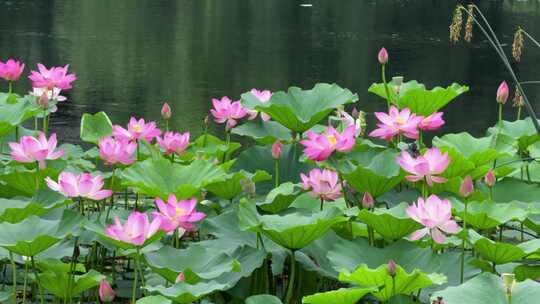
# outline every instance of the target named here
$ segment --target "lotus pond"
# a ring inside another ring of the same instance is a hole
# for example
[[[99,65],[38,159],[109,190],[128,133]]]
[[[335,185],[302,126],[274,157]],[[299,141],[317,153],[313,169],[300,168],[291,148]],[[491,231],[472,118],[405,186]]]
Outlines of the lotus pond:
[[[24,75],[25,64],[13,59],[0,62],[0,77],[5,80],[7,90],[0,94],[0,136],[2,148],[0,173],[0,303],[211,303],[284,304],[425,303],[437,304],[536,303],[540,295],[540,163],[540,139],[537,122],[521,109],[528,104],[524,95],[516,94],[513,109],[507,104],[510,88],[504,80],[492,97],[499,114],[481,138],[465,132],[430,136],[445,123],[444,107],[470,91],[464,83],[428,88],[416,80],[404,81],[399,77],[387,80],[388,53],[383,47],[377,55],[383,81],[365,87],[380,100],[380,111],[373,113],[377,124],[368,124],[356,94],[336,84],[320,83],[309,89],[294,87],[275,92],[253,89],[239,96],[213,98],[204,133],[195,139],[188,130],[174,130],[169,127],[177,110],[164,103],[159,121],[147,121],[135,114],[126,126],[111,121],[105,112],[85,113],[80,121],[80,145],[57,142],[63,135],[50,132],[49,121],[59,102],[66,102],[62,94],[76,84],[76,76],[68,67],[50,67],[40,64],[28,74],[34,88],[28,95],[13,91],[13,83]],[[222,127],[224,136],[209,134],[211,124]],[[503,111],[515,120],[502,120]]]

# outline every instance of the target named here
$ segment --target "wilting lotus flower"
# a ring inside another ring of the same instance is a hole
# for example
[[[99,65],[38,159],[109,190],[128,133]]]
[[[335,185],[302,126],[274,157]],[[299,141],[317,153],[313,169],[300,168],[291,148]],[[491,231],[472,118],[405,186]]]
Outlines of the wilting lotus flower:
[[[220,99],[212,99],[212,101],[214,108],[210,110],[212,115],[214,116],[214,120],[218,123],[226,123],[226,129],[231,129],[237,124],[237,120],[243,118],[248,114],[245,108],[243,108],[239,101],[232,102],[226,95]]]
[[[280,159],[280,158],[282,151],[282,143],[278,140],[277,140],[272,144],[271,151],[272,157],[276,160]]]
[[[334,171],[326,169],[321,170],[319,169],[313,169],[309,172],[309,176],[307,176],[302,173],[300,175],[303,183],[302,186],[305,190],[312,190],[308,193],[313,197],[319,198],[325,201],[333,201],[342,196],[341,190],[342,190],[341,186],[338,181],[338,174]]]
[[[378,128],[372,131],[368,136],[381,138],[387,140],[392,140],[395,135],[402,134],[406,137],[413,139],[418,139],[418,124],[422,121],[422,117],[414,115],[407,107],[400,111],[395,106],[391,106],[390,109],[389,114],[381,112],[374,112],[375,116],[381,122],[377,124]]]
[[[506,103],[509,95],[509,88],[507,83],[505,82],[507,81],[504,81],[499,85],[496,96],[497,103],[504,104]]]
[[[265,103],[271,99],[272,93],[268,90],[260,90],[260,91],[254,88],[249,92],[253,95],[262,103]],[[269,121],[271,118],[268,114],[264,113],[261,113],[261,119],[264,121]],[[257,112],[255,110],[255,117]]]
[[[112,165],[118,163],[128,165],[136,161],[132,157],[137,147],[137,143],[133,142],[123,139],[116,139],[112,137],[106,137],[99,140],[99,150],[101,159],[108,165]]]
[[[163,119],[167,120],[171,118],[172,114],[171,108],[170,107],[167,102],[165,102],[162,107],[161,111],[161,115]]]
[[[459,228],[456,222],[452,220],[451,205],[448,200],[442,200],[435,195],[430,195],[424,202],[424,198],[419,198],[416,205],[414,204],[410,206],[406,209],[406,213],[415,221],[423,225],[425,228],[416,231],[409,237],[413,240],[418,240],[428,233],[435,242],[441,244],[445,242],[446,238],[444,233],[452,234],[457,232]]]
[[[116,216],[114,220],[116,224],[110,225],[106,228],[106,234],[110,237],[116,240],[132,244],[136,246],[140,246],[144,244],[146,240],[150,238],[157,233],[161,224],[161,218],[154,218],[150,224],[148,217],[145,213],[134,211],[129,216],[124,226]]]
[[[44,95],[50,100],[55,100],[59,102],[61,102],[66,100],[68,99],[64,96],[60,95],[61,91],[60,89],[55,87],[56,88],[51,89],[51,90],[44,88],[33,88],[33,91],[29,92],[29,95],[32,95],[38,97],[38,98]]]
[[[431,186],[435,183],[443,183],[447,181],[447,179],[442,177],[436,176],[445,171],[449,164],[450,160],[447,152],[443,153],[437,148],[431,148],[426,151],[424,155],[413,158],[408,152],[404,151],[396,159],[400,166],[406,171],[412,174],[405,177],[411,182],[415,182],[425,180],[428,185]]]
[[[383,47],[382,47],[379,52],[378,55],[378,59],[379,63],[384,65],[385,64],[388,62],[388,54],[387,50]]]
[[[361,119],[353,117],[353,116],[342,110],[338,110],[338,115],[342,122],[346,127],[353,126],[355,127],[355,137],[357,137],[361,132]],[[352,110],[357,112],[356,113],[358,113],[357,110],[356,109]]]
[[[332,127],[327,127],[323,134],[318,134],[312,131],[305,132],[308,138],[299,142],[305,146],[304,152],[309,159],[317,161],[321,161],[325,160],[336,150],[340,152],[347,152],[351,151],[355,143],[355,134],[356,130],[355,126],[349,126],[340,134]]]
[[[150,143],[154,138],[158,137],[162,132],[156,127],[156,123],[153,121],[146,123],[144,119],[142,118],[138,120],[134,117],[131,117],[130,121],[129,121],[127,130],[122,127],[118,125],[113,125],[113,135],[118,138],[127,140],[131,141],[135,141],[143,139]]]
[[[22,73],[26,65],[22,63],[13,59],[9,59],[4,63],[3,64],[0,60],[0,78],[2,78],[6,80],[7,81],[17,81]]]
[[[56,87],[62,90],[67,90],[72,88],[71,83],[77,79],[75,74],[67,74],[69,65],[62,67],[52,67],[51,69],[47,69],[43,64],[39,63],[38,66],[39,71],[31,71],[31,75],[28,77],[32,82],[32,87],[37,88],[45,88],[51,90]]]
[[[45,160],[54,160],[64,155],[64,150],[56,150],[57,141],[56,134],[52,134],[48,141],[44,133],[40,132],[37,139],[31,136],[23,136],[18,143],[14,142],[10,142],[9,145],[11,149],[11,156],[13,160],[23,163],[39,162],[39,169],[43,169],[47,166]]]
[[[81,197],[96,200],[101,200],[112,195],[112,190],[102,190],[104,184],[102,176],[98,175],[94,177],[89,173],[82,173],[78,175],[72,174],[74,173],[64,171],[60,173],[57,183],[49,177],[46,177],[45,180],[49,188],[62,194],[67,197],[73,198],[74,197]]]
[[[460,187],[459,191],[462,197],[466,198],[470,196],[474,191],[474,185],[472,179],[470,175],[467,175],[463,180],[460,186]]]
[[[169,194],[167,204],[159,198],[156,198],[155,202],[160,212],[154,212],[153,214],[155,218],[159,218],[161,220],[161,224],[160,228],[164,231],[168,233],[172,232],[177,229],[180,228],[190,231],[195,229],[195,227],[192,223],[202,220],[207,216],[203,213],[195,210],[197,202],[196,198],[192,198],[188,200],[177,200],[175,194]]]
[[[443,113],[444,112],[436,112],[422,119],[418,125],[418,128],[425,131],[434,130],[436,130],[442,126],[446,122],[442,119]]]
[[[106,279],[104,279],[100,281],[99,290],[99,296],[101,301],[104,302],[112,302],[114,299],[116,295],[114,291],[111,286]]]
[[[168,155],[175,153],[180,154],[186,149],[189,144],[190,134],[189,132],[182,133],[166,132],[163,137],[157,137],[157,142],[159,146],[165,150],[165,154]]]

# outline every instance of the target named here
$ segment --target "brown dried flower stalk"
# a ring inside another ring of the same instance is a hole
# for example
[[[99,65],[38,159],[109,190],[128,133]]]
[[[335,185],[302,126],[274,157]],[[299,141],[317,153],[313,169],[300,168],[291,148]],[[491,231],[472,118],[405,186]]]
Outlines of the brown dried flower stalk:
[[[520,107],[524,106],[524,101],[522,96],[517,86],[516,86],[514,95],[513,100],[513,107]]]
[[[471,42],[473,35],[473,25],[474,21],[473,16],[474,10],[473,12],[474,6],[475,5],[469,4],[468,7],[468,16],[465,27],[465,31],[464,40],[467,42]]]
[[[454,11],[452,22],[449,28],[450,34],[450,41],[453,43],[457,43],[459,40],[461,36],[461,31],[463,20],[462,13],[461,9],[462,7],[458,5]]]
[[[524,46],[524,39],[522,31],[521,27],[520,29],[519,27],[515,33],[513,42],[512,47],[512,54],[514,58],[517,62],[520,62],[522,53],[522,50]]]

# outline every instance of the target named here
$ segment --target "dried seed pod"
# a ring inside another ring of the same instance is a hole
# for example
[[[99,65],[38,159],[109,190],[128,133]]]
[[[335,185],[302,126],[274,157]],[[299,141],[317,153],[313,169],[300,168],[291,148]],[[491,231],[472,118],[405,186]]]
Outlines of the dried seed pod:
[[[471,42],[473,35],[473,25],[474,21],[473,16],[474,10],[473,12],[474,6],[475,5],[469,4],[468,7],[468,15],[465,27],[465,31],[464,40],[467,42]]]
[[[524,43],[523,32],[521,28],[518,28],[514,35],[514,38],[512,46],[512,55],[514,59],[518,62],[520,62],[523,48],[524,47]]]
[[[520,92],[516,85],[514,96],[513,99],[513,107],[520,107],[524,106],[524,102],[523,97]]]
[[[461,6],[458,5],[454,11],[452,22],[449,28],[450,36],[450,41],[453,43],[457,43],[459,40],[461,36],[461,31],[463,20],[461,9]]]

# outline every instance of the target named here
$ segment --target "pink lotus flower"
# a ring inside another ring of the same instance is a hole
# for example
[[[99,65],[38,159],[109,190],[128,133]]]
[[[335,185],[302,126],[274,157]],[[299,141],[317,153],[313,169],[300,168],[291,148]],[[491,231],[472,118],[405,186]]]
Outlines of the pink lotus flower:
[[[381,112],[374,112],[375,116],[381,122],[377,124],[378,128],[372,131],[368,136],[381,138],[387,140],[392,140],[395,135],[402,134],[406,137],[413,139],[418,139],[418,124],[422,121],[422,117],[414,115],[407,107],[400,111],[395,106],[391,106],[388,114]]]
[[[305,132],[309,139],[300,141],[301,144],[305,146],[304,152],[309,159],[317,161],[322,161],[327,159],[334,151],[345,152],[351,151],[355,144],[355,134],[356,130],[355,126],[349,126],[340,134],[332,127],[327,127],[323,134],[318,134],[312,131]]]
[[[460,187],[459,191],[462,197],[466,198],[470,196],[474,191],[474,185],[472,179],[470,175],[467,175],[463,180],[460,186]]]
[[[506,103],[509,95],[509,88],[507,83],[505,82],[507,81],[504,81],[499,85],[496,96],[497,103],[504,104]]]
[[[50,100],[55,100],[59,102],[61,102],[66,100],[68,99],[64,96],[60,95],[61,91],[59,88],[54,88],[50,90],[45,88],[35,88],[37,87],[33,88],[33,91],[29,92],[29,95],[35,96],[39,98],[40,97],[44,95]]]
[[[338,181],[338,176],[336,172],[331,170],[325,169],[322,170],[318,169],[313,169],[309,172],[309,176],[307,176],[302,173],[300,175],[303,183],[302,186],[305,190],[310,190],[309,194],[313,197],[319,198],[325,201],[333,201],[342,196],[342,192],[341,194],[342,188]]]
[[[437,148],[431,148],[426,151],[424,155],[413,158],[408,152],[404,151],[396,159],[400,166],[406,171],[412,174],[405,177],[411,182],[415,182],[425,180],[428,185],[431,186],[435,183],[442,183],[447,181],[447,179],[436,175],[440,174],[445,171],[448,166],[450,161],[448,153],[443,153]]]
[[[237,120],[243,118],[248,114],[245,108],[243,108],[239,101],[232,102],[227,96],[223,96],[221,100],[217,99],[212,99],[212,101],[214,108],[210,110],[211,114],[214,116],[214,120],[218,123],[226,123],[226,129],[231,129],[237,124]]]
[[[163,140],[161,137],[157,137],[157,142],[159,146],[165,150],[165,154],[168,155],[175,153],[180,154],[186,149],[189,144],[190,134],[189,132],[182,133],[166,132],[163,137]]]
[[[425,228],[415,231],[410,237],[411,240],[417,240],[428,234],[429,234],[434,241],[439,244],[443,244],[445,242],[446,238],[444,233],[452,234],[457,232],[459,228],[456,222],[452,219],[452,215],[451,211],[452,207],[448,200],[442,200],[435,195],[430,195],[425,202],[423,198],[418,198],[417,205],[413,204],[406,209],[406,213],[415,221],[423,225]]]
[[[385,65],[388,61],[388,54],[387,50],[383,47],[382,47],[379,52],[378,55],[378,60],[380,64]]]
[[[138,120],[134,117],[131,117],[130,121],[129,121],[127,130],[122,127],[118,125],[113,125],[113,134],[116,138],[132,141],[136,141],[142,139],[146,140],[149,143],[155,138],[159,136],[162,132],[156,127],[156,123],[153,121],[146,123],[144,119],[142,118]]]
[[[280,159],[280,158],[282,151],[282,143],[278,140],[277,140],[272,144],[271,151],[272,157],[276,160]]]
[[[32,82],[32,87],[37,88],[45,88],[51,90],[56,87],[62,90],[67,90],[72,88],[71,83],[77,79],[75,74],[67,74],[68,72],[69,65],[65,65],[64,67],[52,67],[51,69],[47,69],[42,63],[38,63],[38,67],[39,71],[31,71],[31,75],[28,77]]]
[[[272,95],[272,93],[268,90],[260,90],[260,91],[254,88],[249,92],[253,95],[262,103],[265,103],[269,101]],[[261,119],[264,121],[269,121],[271,118],[268,114],[264,113],[261,113]],[[257,113],[256,110],[255,113]]]
[[[9,59],[4,63],[3,64],[0,60],[0,78],[2,78],[6,80],[7,81],[17,81],[20,77],[25,67],[25,65],[20,62],[13,59]]]
[[[422,119],[418,125],[418,128],[425,131],[432,130],[436,130],[442,126],[446,122],[442,119],[443,113],[444,112],[436,112],[426,117],[422,117]]]
[[[106,137],[99,140],[99,150],[101,159],[108,165],[112,165],[118,163],[126,165],[132,164],[135,160],[132,157],[137,147],[137,143],[133,142],[123,139],[116,139],[112,137]]]
[[[74,197],[81,197],[96,200],[101,200],[112,195],[112,190],[102,190],[104,184],[102,176],[98,175],[94,177],[89,173],[82,173],[78,175],[72,174],[74,173],[64,171],[59,174],[58,183],[53,180],[49,177],[46,177],[45,180],[49,188],[62,194],[67,197],[73,198]]]
[[[375,202],[373,197],[372,196],[369,192],[365,192],[362,199],[362,206],[365,208],[370,209],[374,207],[375,206]]]
[[[106,279],[102,279],[100,282],[99,289],[99,296],[101,301],[104,302],[112,302],[115,298],[116,295],[114,291],[111,286]]]
[[[161,224],[161,218],[154,218],[150,224],[148,217],[145,213],[134,211],[129,216],[124,226],[116,216],[114,220],[116,224],[110,225],[106,228],[106,234],[113,239],[138,246],[143,245],[147,239],[151,238],[155,234],[157,233]]]
[[[27,163],[38,162],[40,169],[44,169],[47,166],[45,160],[54,160],[64,155],[64,150],[56,150],[57,143],[56,134],[52,134],[48,140],[47,139],[44,133],[40,132],[37,139],[31,136],[23,136],[18,143],[14,142],[10,142],[9,145],[11,149],[11,156],[13,160],[23,163]]]
[[[172,112],[170,107],[168,103],[166,102],[165,102],[162,107],[161,111],[161,115],[163,119],[167,120],[171,118]]]
[[[166,204],[161,198],[156,198],[155,202],[160,212],[154,212],[153,214],[155,218],[159,218],[161,221],[161,229],[168,233],[172,232],[177,229],[180,228],[190,231],[194,230],[195,226],[192,223],[202,220],[207,216],[203,213],[195,210],[197,202],[196,198],[192,198],[188,200],[177,200],[175,194],[169,194],[168,200]]]

